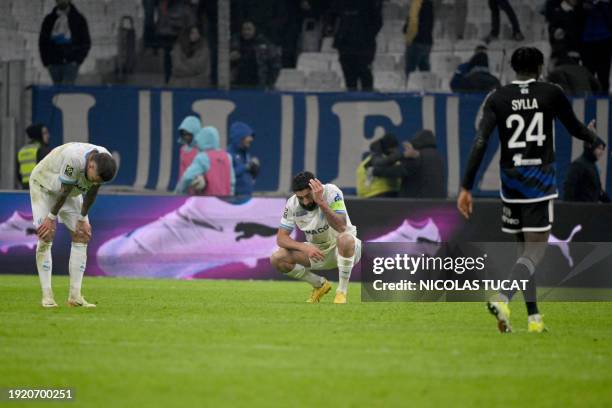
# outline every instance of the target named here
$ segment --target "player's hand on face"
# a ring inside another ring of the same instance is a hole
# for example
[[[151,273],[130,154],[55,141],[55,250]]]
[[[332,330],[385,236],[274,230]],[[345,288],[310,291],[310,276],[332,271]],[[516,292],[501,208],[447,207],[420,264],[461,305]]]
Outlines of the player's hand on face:
[[[49,241],[53,239],[55,233],[56,227],[56,221],[46,217],[38,228],[37,230],[37,234],[40,239],[44,241]]]
[[[321,182],[317,179],[316,178],[311,180],[310,179],[309,186],[310,186],[313,199],[316,204],[319,205],[323,204],[324,200],[323,195],[323,186]]]
[[[306,253],[309,258],[312,259],[319,261],[323,261],[325,257],[323,253],[320,249],[315,246],[311,245],[306,245],[305,250]]]
[[[91,226],[86,220],[79,220],[81,221],[77,221],[76,227],[75,234],[82,237],[83,238],[87,241],[89,241],[90,240],[92,235]]]
[[[468,220],[473,210],[472,196],[470,192],[464,189],[461,189],[457,201],[457,207],[461,214]]]

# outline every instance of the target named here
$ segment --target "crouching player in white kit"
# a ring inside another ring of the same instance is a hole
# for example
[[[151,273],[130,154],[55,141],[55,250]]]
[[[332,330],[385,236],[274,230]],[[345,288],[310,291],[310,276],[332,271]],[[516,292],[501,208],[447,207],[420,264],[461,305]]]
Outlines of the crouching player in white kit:
[[[277,270],[294,278],[305,281],[314,287],[308,303],[317,303],[331,289],[331,285],[326,279],[311,272],[311,270],[323,270],[339,268],[339,282],[334,303],[342,304],[347,302],[347,293],[349,280],[353,266],[359,261],[361,254],[361,242],[356,236],[356,228],[351,223],[344,203],[342,191],[332,183],[323,185],[309,172],[302,172],[295,176],[292,183],[293,196],[288,199],[277,235],[277,243],[280,248],[271,255],[270,262]],[[305,233],[307,242],[298,242],[292,239],[290,235],[295,226]]]
[[[85,143],[67,143],[52,150],[34,169],[30,178],[30,193],[34,224],[37,229],[38,241],[36,252],[36,263],[43,294],[42,307],[57,307],[51,287],[52,259],[51,248],[56,229],[56,220],[63,222],[70,231],[72,242],[68,268],[70,277],[70,289],[68,301],[69,306],[96,307],[86,301],[81,294],[81,286],[87,260],[87,245],[92,235],[87,214],[96,197],[100,185],[113,179],[117,169],[117,165],[108,150],[102,147]]]

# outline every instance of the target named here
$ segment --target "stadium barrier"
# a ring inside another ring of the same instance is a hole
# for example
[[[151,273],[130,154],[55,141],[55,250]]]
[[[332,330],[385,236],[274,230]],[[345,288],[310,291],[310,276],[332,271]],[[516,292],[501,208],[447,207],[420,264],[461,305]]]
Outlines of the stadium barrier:
[[[289,191],[291,175],[303,169],[314,171],[320,179],[337,184],[347,192],[355,191],[355,170],[372,139],[389,132],[396,134],[400,140],[407,140],[417,131],[424,128],[433,130],[437,137],[439,149],[445,160],[449,196],[454,196],[458,190],[461,176],[466,165],[474,133],[477,114],[484,95],[337,93],[288,93],[253,91],[179,90],[121,87],[60,87],[38,86],[33,89],[33,121],[47,124],[51,132],[51,144],[56,145],[70,141],[85,141],[108,147],[120,161],[120,171],[114,184],[132,189],[164,191],[172,190],[177,180],[178,158],[177,128],[184,116],[198,114],[205,124],[219,128],[223,146],[227,145],[227,132],[231,122],[239,120],[249,123],[255,130],[257,136],[251,152],[260,158],[262,166],[256,185],[257,191],[285,194]],[[610,98],[579,98],[573,100],[574,110],[581,121],[597,119],[598,133],[607,143],[609,135]],[[496,196],[499,186],[499,143],[493,138],[478,178],[475,195]],[[562,125],[557,123],[555,133],[559,184],[561,188],[569,163],[582,153],[582,142],[569,137]],[[602,185],[612,191],[612,182],[607,177],[612,162],[607,154],[599,163]]]
[[[180,196],[101,194],[89,213],[94,235],[88,250],[88,275],[140,277],[235,279],[283,279],[282,275],[271,268],[268,258],[276,247],[276,233],[285,203],[285,198],[255,198],[245,202],[231,202],[211,197],[190,197]],[[466,222],[458,213],[455,202],[451,200],[355,199],[348,198],[346,202],[352,223],[357,226],[358,235],[363,241],[392,242],[509,242],[514,238],[501,232],[501,206],[498,200],[485,199],[475,201],[473,218]],[[29,195],[25,192],[0,193],[0,274],[36,274],[35,263],[36,238],[32,225]],[[568,245],[573,242],[611,242],[609,227],[612,223],[612,212],[609,205],[557,202],[554,211],[554,226],[550,243],[559,261],[571,265],[575,256]],[[70,244],[69,232],[63,227],[58,230],[53,246],[54,274],[66,274]],[[360,270],[355,268],[352,280],[360,279]],[[612,275],[607,274],[608,287],[612,287]],[[330,277],[337,278],[337,272],[330,272]],[[304,239],[301,235],[294,234],[295,239]]]

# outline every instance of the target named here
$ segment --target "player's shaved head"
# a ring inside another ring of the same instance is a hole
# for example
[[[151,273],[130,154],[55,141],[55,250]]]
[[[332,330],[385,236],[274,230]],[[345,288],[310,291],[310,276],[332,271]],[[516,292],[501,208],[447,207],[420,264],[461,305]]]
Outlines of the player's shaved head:
[[[513,69],[518,75],[525,76],[539,76],[544,62],[544,57],[541,51],[534,47],[520,47],[512,54],[511,61],[511,65]]]
[[[107,182],[113,179],[116,173],[117,169],[117,165],[114,159],[111,155],[104,153],[97,153],[93,155],[92,159],[96,164],[97,175],[101,178],[102,182]]]

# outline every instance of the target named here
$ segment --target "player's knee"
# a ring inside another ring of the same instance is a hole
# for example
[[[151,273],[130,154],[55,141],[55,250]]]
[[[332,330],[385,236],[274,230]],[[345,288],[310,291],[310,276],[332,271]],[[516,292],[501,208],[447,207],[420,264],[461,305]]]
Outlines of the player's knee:
[[[91,237],[86,234],[81,232],[76,232],[78,233],[72,233],[72,242],[76,243],[87,244],[88,244],[91,238]]]
[[[37,244],[36,251],[39,253],[43,253],[51,249],[52,243],[52,242],[50,239],[49,241],[45,240],[39,238]]]
[[[283,251],[281,250],[276,250],[270,257],[270,261],[271,265],[277,269],[283,261],[284,255]]]
[[[355,241],[353,237],[349,234],[343,233],[337,237],[336,245],[337,243],[338,250],[342,253],[350,253],[354,252],[355,248]]]

